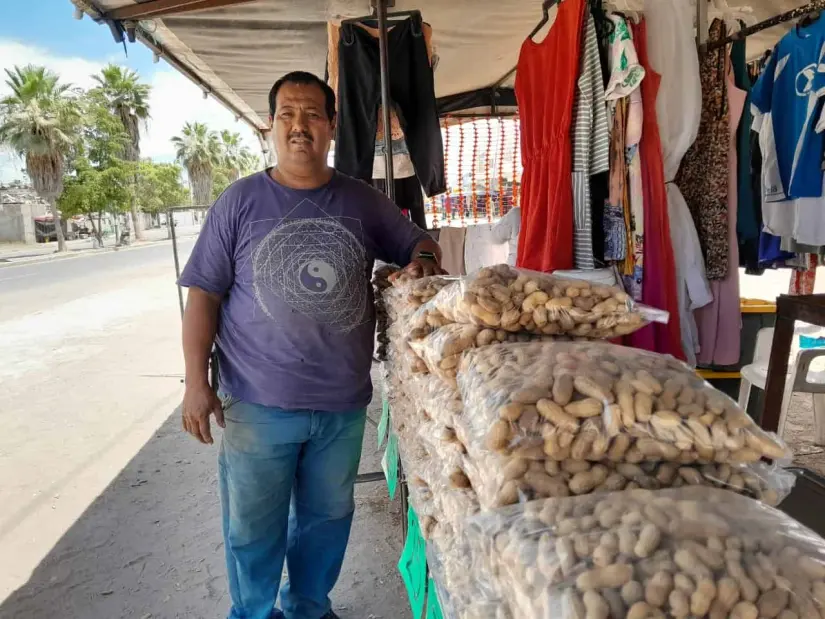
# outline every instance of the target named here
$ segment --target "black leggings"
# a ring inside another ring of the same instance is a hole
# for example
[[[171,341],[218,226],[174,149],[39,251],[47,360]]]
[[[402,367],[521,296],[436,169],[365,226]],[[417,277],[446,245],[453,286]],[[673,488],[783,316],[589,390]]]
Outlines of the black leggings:
[[[390,95],[402,127],[416,174],[426,194],[432,196],[445,192],[444,159],[442,140],[434,92],[433,72],[430,66],[420,16],[413,16],[393,26],[388,33],[388,51],[390,82]],[[335,168],[343,173],[369,182],[372,178],[377,122],[377,113],[381,97],[379,47],[378,40],[362,28],[352,24],[344,24],[341,28],[338,53],[339,70],[338,91],[338,115],[335,146]]]

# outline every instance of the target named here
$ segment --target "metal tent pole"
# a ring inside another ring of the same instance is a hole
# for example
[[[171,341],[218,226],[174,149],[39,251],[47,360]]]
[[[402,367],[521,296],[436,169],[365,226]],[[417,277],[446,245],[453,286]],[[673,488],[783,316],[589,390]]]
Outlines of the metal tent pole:
[[[708,0],[697,0],[697,15],[696,19],[697,29],[697,45],[701,47],[707,43],[709,31],[708,12]]]
[[[395,202],[393,160],[390,115],[391,104],[390,97],[387,27],[387,6],[394,3],[387,0],[371,0],[377,14],[380,63],[382,114],[384,129],[386,195]]]
[[[180,275],[180,266],[174,218],[174,211],[170,209],[167,212],[167,224],[170,228],[173,252],[176,277],[176,284],[178,295],[181,318],[183,318],[184,312],[184,302],[182,289],[179,283]]]

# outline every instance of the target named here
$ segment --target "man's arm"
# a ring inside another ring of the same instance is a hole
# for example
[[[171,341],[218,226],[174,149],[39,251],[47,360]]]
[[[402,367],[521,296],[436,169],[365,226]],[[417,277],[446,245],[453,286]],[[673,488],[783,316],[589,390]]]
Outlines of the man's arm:
[[[216,333],[221,302],[221,296],[192,286],[189,290],[183,321],[183,331],[182,335],[185,366],[185,393],[183,403],[183,425],[185,430],[203,443],[213,444],[209,417],[213,413],[219,426],[224,427],[223,411],[221,404],[208,380],[209,372],[209,361]]]
[[[423,277],[446,274],[441,265],[442,252],[440,246],[429,235],[425,235],[415,246],[410,255],[410,260],[404,269],[395,273],[390,277],[390,281],[395,280],[403,274],[411,277],[415,279]]]

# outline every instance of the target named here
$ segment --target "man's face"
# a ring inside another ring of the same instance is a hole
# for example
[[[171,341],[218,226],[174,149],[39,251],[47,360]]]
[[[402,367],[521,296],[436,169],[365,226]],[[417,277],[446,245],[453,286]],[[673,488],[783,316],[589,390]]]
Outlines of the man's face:
[[[325,109],[325,97],[321,88],[315,84],[306,84],[284,83],[276,95],[275,115],[271,120],[275,146],[278,162],[288,162],[294,165],[302,165],[308,168],[317,167],[326,162],[330,146],[334,133],[334,119],[328,118]]]

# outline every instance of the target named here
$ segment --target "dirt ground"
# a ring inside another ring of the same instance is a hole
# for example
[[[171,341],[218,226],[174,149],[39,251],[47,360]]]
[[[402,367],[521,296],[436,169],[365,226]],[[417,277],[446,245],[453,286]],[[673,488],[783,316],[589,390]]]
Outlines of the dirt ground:
[[[795,465],[812,469],[825,476],[825,447],[814,444],[813,439],[814,434],[813,411],[811,394],[796,394],[792,400],[784,435],[785,440],[791,445],[795,454],[794,463]]]
[[[170,248],[158,246],[95,257],[0,268],[0,546],[0,619],[223,619],[228,609],[216,479],[216,448],[199,445],[181,431],[175,409],[182,396],[179,316]],[[401,550],[400,506],[389,502],[384,482],[357,488],[357,511],[349,552],[333,602],[343,619],[408,618],[408,603],[396,566]],[[380,471],[374,428],[367,428],[362,471]]]
[[[173,414],[68,531],[35,570],[28,582],[0,604],[1,619],[44,619],[51,616],[66,619],[219,619],[226,616],[229,602],[225,578],[215,466],[216,449],[197,444],[180,432],[178,414]],[[383,481],[357,487],[356,517],[344,571],[333,596],[334,609],[345,619],[396,619],[410,616],[396,564],[401,551],[401,523],[399,502],[389,502]],[[381,470],[374,427],[368,426],[361,471]],[[370,416],[377,419],[380,410],[371,410]]]

